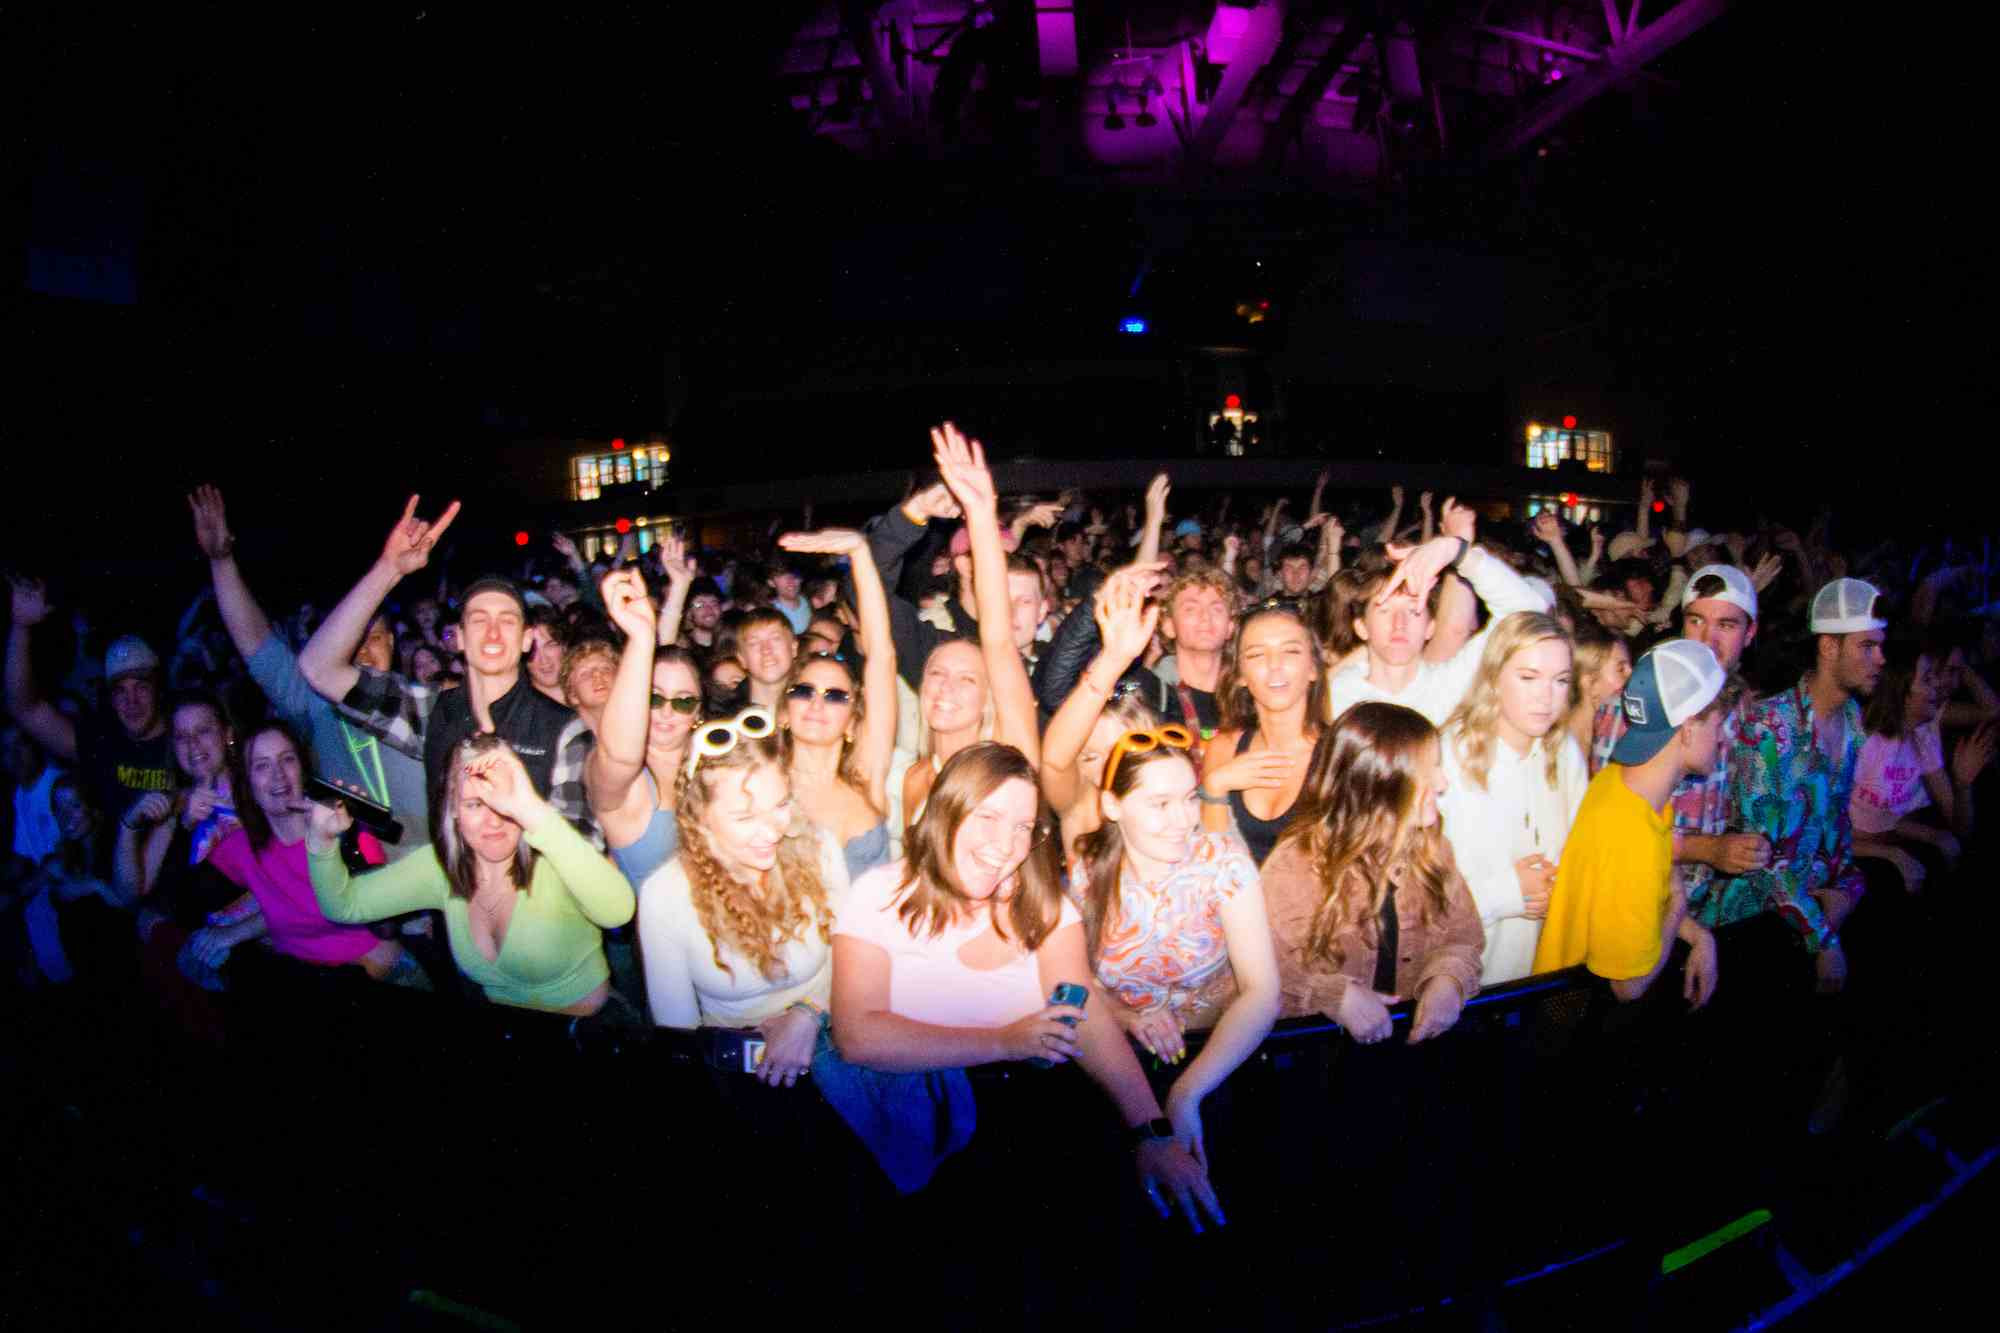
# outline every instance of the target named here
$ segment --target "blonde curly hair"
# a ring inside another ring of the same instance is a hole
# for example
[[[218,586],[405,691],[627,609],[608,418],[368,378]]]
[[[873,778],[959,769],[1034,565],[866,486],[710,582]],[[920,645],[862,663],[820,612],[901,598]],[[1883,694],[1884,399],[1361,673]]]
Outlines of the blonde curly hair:
[[[781,954],[787,943],[806,940],[815,929],[823,942],[831,942],[832,915],[820,868],[820,842],[817,830],[796,812],[778,847],[777,864],[767,876],[760,897],[726,871],[714,853],[705,819],[725,775],[771,767],[789,782],[779,739],[775,735],[757,739],[743,738],[726,755],[702,757],[692,773],[683,768],[675,783],[676,817],[680,838],[679,858],[688,880],[691,900],[698,919],[710,940],[716,967],[733,978],[736,974],[722,953],[725,943],[747,957],[767,982],[783,981],[788,974]]]

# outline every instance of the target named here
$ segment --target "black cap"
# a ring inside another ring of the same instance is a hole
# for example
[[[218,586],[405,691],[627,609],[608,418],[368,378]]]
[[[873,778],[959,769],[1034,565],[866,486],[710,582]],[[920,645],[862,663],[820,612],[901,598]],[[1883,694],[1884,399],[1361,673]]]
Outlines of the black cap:
[[[475,596],[485,592],[496,592],[504,594],[514,600],[520,608],[524,622],[528,613],[527,605],[518,587],[511,581],[501,577],[488,575],[477,580],[465,589],[460,600],[461,609]]]

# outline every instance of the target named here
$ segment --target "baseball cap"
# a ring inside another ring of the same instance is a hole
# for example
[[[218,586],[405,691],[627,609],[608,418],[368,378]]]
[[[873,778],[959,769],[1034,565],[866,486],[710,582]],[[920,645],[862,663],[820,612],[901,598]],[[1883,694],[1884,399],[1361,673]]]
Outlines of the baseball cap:
[[[1810,615],[1810,631],[1816,634],[1844,634],[1885,628],[1887,622],[1875,614],[1875,605],[1880,594],[1874,586],[1864,581],[1851,578],[1838,578],[1822,587],[1812,601]]]
[[[1178,522],[1173,529],[1172,538],[1177,539],[1187,536],[1199,536],[1202,532],[1201,524],[1193,518],[1187,518]]]
[[[1614,562],[1629,558],[1650,547],[1652,539],[1640,537],[1635,531],[1620,532],[1609,541],[1607,552],[1610,560]]]
[[[1701,712],[1720,694],[1728,679],[1712,651],[1705,645],[1689,639],[1667,640],[1641,656],[1624,688],[1621,705],[1627,729],[1616,744],[1609,759],[1624,766],[1643,763],[1658,755],[1681,725]]]
[[[1684,608],[1699,600],[1720,600],[1734,605],[1743,610],[1754,620],[1758,615],[1758,602],[1756,590],[1750,578],[1739,568],[1725,564],[1709,564],[1701,567],[1692,575],[1683,591],[1682,604]],[[1720,579],[1725,586],[1722,591],[1704,595],[1697,593],[1696,586],[1709,576]]]
[[[496,576],[489,576],[478,579],[466,588],[460,600],[461,611],[477,595],[488,592],[499,592],[511,598],[520,606],[524,620],[527,613],[527,604],[519,589],[512,581]]]
[[[970,555],[970,542],[969,531],[961,525],[954,533],[950,541],[949,552],[953,557]],[[1011,553],[1017,548],[1018,543],[1009,530],[1003,528],[1001,535],[1003,549]]]
[[[118,639],[111,644],[105,656],[104,674],[107,681],[114,681],[124,676],[149,674],[158,670],[160,663],[155,651],[140,637],[129,635]]]

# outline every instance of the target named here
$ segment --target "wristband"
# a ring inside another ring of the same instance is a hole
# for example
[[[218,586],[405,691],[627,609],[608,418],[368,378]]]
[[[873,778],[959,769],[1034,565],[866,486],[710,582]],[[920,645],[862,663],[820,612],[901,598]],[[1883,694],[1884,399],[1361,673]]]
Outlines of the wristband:
[[[1156,1141],[1172,1141],[1176,1136],[1171,1121],[1163,1117],[1157,1117],[1128,1128],[1127,1132],[1129,1145],[1135,1149]]]
[[[1459,543],[1459,550],[1456,556],[1447,564],[1447,568],[1456,571],[1471,548],[1471,544],[1462,538],[1455,538]]]
[[[1220,796],[1211,796],[1204,786],[1198,786],[1197,791],[1198,799],[1203,804],[1208,805],[1227,806],[1229,802],[1227,794]]]

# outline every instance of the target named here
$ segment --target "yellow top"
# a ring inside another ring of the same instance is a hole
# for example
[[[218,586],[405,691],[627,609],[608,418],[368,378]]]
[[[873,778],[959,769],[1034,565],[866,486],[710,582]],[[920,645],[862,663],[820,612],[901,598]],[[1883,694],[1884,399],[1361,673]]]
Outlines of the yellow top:
[[[1583,964],[1591,973],[1609,980],[1626,980],[1650,975],[1660,957],[1664,924],[1672,896],[1672,821],[1669,807],[1653,808],[1624,782],[1625,766],[1609,762],[1591,781],[1564,844],[1549,909],[1534,959],[1534,972],[1540,973]]]

